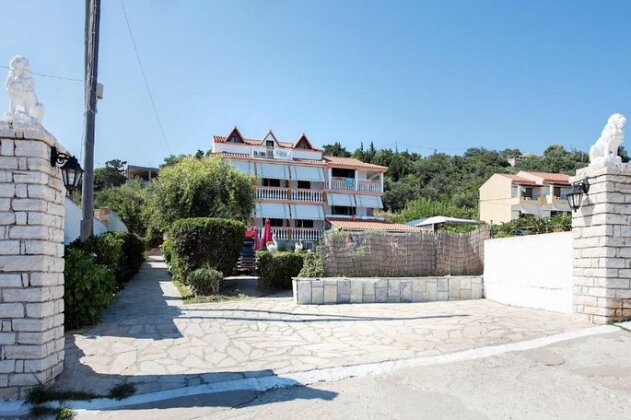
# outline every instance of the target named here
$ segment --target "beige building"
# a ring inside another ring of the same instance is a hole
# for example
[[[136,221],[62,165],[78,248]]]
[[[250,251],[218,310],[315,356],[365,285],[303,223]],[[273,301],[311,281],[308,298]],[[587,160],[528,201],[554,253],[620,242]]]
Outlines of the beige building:
[[[493,174],[480,188],[480,199],[479,204],[481,221],[495,224],[507,222],[522,217],[532,217],[545,218],[563,212],[567,213],[571,211],[566,200],[566,196],[570,188],[569,176],[565,174],[523,171],[519,171],[516,175],[510,174]]]

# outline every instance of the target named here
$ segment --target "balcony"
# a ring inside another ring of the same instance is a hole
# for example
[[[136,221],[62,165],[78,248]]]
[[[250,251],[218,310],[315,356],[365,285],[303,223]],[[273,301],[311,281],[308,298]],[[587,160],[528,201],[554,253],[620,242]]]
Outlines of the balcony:
[[[302,228],[280,227],[271,227],[272,234],[275,235],[277,240],[311,241],[318,241],[321,234],[321,230],[312,228]],[[263,228],[257,228],[257,232],[260,238],[261,236],[262,238]]]
[[[329,183],[329,189],[334,190],[355,190],[356,186],[355,179],[351,178],[331,177]]]
[[[348,178],[332,177],[328,184],[328,188],[331,190],[350,191],[354,191],[376,193],[381,193],[381,181],[365,181],[363,180],[359,181],[353,178]]]
[[[256,200],[272,200],[287,201],[310,202],[323,202],[323,193],[321,190],[299,189],[291,189],[280,187],[272,187],[256,186]]]
[[[357,184],[357,190],[362,192],[381,193],[381,182],[377,181],[358,181]]]

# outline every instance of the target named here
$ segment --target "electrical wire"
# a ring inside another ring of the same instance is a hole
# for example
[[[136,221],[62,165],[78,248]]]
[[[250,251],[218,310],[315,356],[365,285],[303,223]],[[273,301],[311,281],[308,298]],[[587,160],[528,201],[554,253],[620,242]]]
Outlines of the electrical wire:
[[[120,0],[121,5],[124,17],[127,25],[131,40],[140,69],[148,96],[153,109],[154,115],[158,124],[160,131],[168,152],[171,153],[171,151],[163,126],[153,98],[146,74],[141,60],[139,52],[128,17],[124,3],[124,0]]]
[[[83,80],[67,77],[48,74],[43,73],[31,72],[34,75],[50,78],[68,81],[83,83]],[[6,65],[0,65],[1,68],[10,69],[10,67]]]

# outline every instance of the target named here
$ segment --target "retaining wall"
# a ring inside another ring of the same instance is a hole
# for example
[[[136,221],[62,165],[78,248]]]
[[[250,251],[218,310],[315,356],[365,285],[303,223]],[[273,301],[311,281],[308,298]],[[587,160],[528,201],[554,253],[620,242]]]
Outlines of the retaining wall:
[[[477,299],[483,298],[483,283],[482,276],[440,276],[436,277],[421,277],[369,278],[347,277],[319,278],[294,278],[292,283],[294,300],[297,304],[332,304],[355,303],[397,303]]]
[[[573,281],[572,276],[572,232],[555,233],[486,240],[485,245],[485,265],[484,277],[486,298],[505,304],[572,314]]]

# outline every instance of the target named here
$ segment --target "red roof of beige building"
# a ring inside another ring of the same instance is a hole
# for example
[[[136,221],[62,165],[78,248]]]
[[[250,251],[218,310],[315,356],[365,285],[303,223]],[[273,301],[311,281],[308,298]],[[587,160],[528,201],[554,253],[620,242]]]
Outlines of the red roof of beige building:
[[[566,174],[558,173],[539,172],[529,171],[521,171],[517,174],[529,175],[540,178],[545,182],[555,184],[559,184],[570,185],[570,176]]]
[[[499,175],[510,179],[514,182],[520,185],[536,186],[540,186],[540,184],[533,180],[517,176],[518,175],[506,174],[497,174]]]

